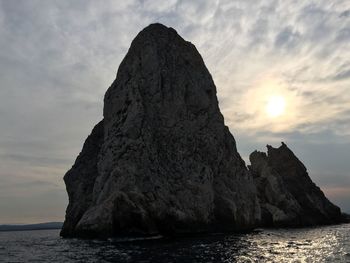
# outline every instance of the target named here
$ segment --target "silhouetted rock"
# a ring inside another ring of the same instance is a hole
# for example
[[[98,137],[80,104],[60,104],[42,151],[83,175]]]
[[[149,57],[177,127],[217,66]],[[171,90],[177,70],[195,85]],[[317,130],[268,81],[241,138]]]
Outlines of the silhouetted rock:
[[[97,167],[98,155],[102,145],[104,136],[103,129],[103,121],[100,121],[94,128],[86,140],[83,147],[82,151],[77,158],[72,168],[65,174],[64,179],[69,198],[69,204],[67,208],[65,221],[61,233],[62,236],[70,236],[75,234],[75,227],[78,222],[86,211],[92,204],[93,193],[93,189],[98,172]]]
[[[130,235],[175,234],[223,230],[244,230],[254,227],[260,218],[260,209],[253,180],[236,149],[235,140],[224,123],[223,117],[219,110],[215,87],[212,78],[195,46],[181,38],[174,29],[158,24],[153,24],[141,31],[133,41],[127,54],[119,67],[116,79],[106,93],[104,103],[104,120],[96,126],[87,140],[73,167],[64,177],[69,197],[66,218],[61,236],[104,237],[120,235]]]
[[[344,221],[344,219],[339,208],[331,203],[325,196],[321,190],[311,180],[304,165],[283,142],[279,148],[274,148],[268,145],[266,153],[254,151],[250,156],[250,160],[251,164],[249,168],[253,176],[257,188],[261,206],[262,214],[262,225],[267,226],[306,226],[324,224],[338,223]]]
[[[64,177],[69,198],[65,221],[61,233],[65,237],[106,237],[126,235],[172,235],[197,232],[246,230],[258,226],[301,226],[336,223],[346,220],[339,208],[330,203],[319,188],[311,181],[304,166],[285,144],[276,149],[268,145],[268,154],[254,151],[250,156],[251,164],[249,172],[237,151],[235,140],[224,123],[224,119],[218,107],[215,85],[200,55],[194,46],[180,37],[174,29],[158,24],[152,24],[140,32],[133,41],[127,54],[119,67],[116,79],[106,92],[104,102],[104,119],[93,129],[75,163]]]

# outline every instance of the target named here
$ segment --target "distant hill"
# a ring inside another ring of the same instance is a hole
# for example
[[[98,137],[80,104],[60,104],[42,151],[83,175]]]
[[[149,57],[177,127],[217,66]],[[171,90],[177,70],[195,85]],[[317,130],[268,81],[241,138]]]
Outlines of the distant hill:
[[[54,229],[61,229],[63,224],[62,222],[48,222],[46,223],[31,224],[23,225],[0,225],[0,231],[16,231],[35,230]]]

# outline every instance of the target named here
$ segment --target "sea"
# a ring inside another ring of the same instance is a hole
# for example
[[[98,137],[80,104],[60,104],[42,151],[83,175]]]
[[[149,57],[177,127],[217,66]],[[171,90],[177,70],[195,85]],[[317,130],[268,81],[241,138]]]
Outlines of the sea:
[[[350,224],[296,229],[258,229],[250,233],[242,234],[216,234],[192,237],[172,238],[155,237],[147,240],[131,239],[90,240],[72,239],[64,239],[59,236],[59,230],[40,230],[32,231],[0,232],[0,262],[83,262],[165,262],[254,262],[350,262]]]

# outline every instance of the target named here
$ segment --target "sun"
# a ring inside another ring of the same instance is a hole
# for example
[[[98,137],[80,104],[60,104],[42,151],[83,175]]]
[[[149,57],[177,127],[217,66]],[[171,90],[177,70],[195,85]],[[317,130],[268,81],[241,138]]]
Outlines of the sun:
[[[279,95],[273,95],[268,98],[266,106],[266,110],[267,114],[271,117],[276,117],[280,116],[285,112],[285,108],[286,104],[284,97]]]

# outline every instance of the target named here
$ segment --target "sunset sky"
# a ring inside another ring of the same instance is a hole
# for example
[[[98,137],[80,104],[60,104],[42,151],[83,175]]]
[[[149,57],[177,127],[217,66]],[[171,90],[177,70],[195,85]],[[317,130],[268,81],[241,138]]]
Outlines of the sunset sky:
[[[237,141],[238,150],[247,163],[249,154],[256,149],[264,151],[267,143],[278,147],[283,140],[305,164],[313,181],[322,188],[331,201],[340,206],[345,212],[350,212],[350,1],[340,0],[297,1],[209,0],[205,1],[157,0],[94,1],[82,0],[68,1],[0,0],[0,212],[0,223],[27,223],[49,221],[63,221],[68,200],[62,176],[72,165],[92,127],[102,118],[103,98],[105,92],[115,78],[117,69],[131,42],[138,32],[151,23],[158,22],[174,28],[181,36],[195,45],[202,56],[216,84],[220,106],[226,122]]]

